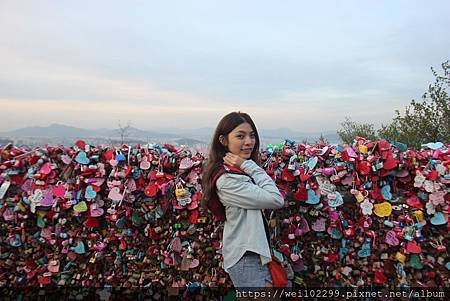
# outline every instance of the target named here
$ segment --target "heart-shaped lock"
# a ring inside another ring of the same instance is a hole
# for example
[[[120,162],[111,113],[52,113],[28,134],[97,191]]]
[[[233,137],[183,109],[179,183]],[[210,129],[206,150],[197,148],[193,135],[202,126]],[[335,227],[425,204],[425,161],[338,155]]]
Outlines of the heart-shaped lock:
[[[180,160],[179,170],[180,169],[184,170],[189,169],[193,166],[193,162],[191,158],[187,157],[186,157]]]
[[[387,217],[391,215],[392,211],[392,207],[390,203],[388,202],[382,202],[384,203],[379,203],[374,205],[374,212],[377,216],[382,217]]]
[[[74,211],[78,213],[80,213],[84,212],[88,210],[86,202],[82,201],[73,206]]]
[[[331,207],[335,207],[333,208],[340,206],[344,204],[343,198],[341,194],[340,193],[336,191],[335,193],[334,191],[334,199],[329,199],[328,201],[328,205]]]
[[[421,203],[419,199],[416,195],[412,195],[414,196],[409,197],[406,202],[408,206],[419,209],[423,209],[424,207],[422,203]]]
[[[77,155],[75,159],[75,161],[79,163],[84,165],[88,165],[90,162],[89,158],[88,158],[86,153],[84,151],[80,151]]]
[[[149,197],[155,197],[158,191],[158,187],[157,187],[156,183],[151,182],[145,187],[144,191],[145,195]]]
[[[423,268],[423,266],[420,259],[418,255],[414,254],[412,254],[409,259],[407,266],[415,269],[419,269],[419,270]]]
[[[386,243],[392,246],[398,246],[400,242],[399,241],[395,232],[396,231],[391,230],[386,233],[385,240]]]
[[[189,268],[192,269],[196,268],[198,267],[200,262],[199,261],[199,260],[195,258],[193,259],[192,259],[189,265]]]
[[[328,181],[323,181],[323,182],[319,184],[320,194],[326,196],[329,194],[334,193],[336,190],[336,186]]]
[[[104,209],[99,207],[100,206],[96,203],[92,203],[90,207],[90,215],[93,217],[98,217],[103,215],[104,213]]]
[[[305,234],[309,232],[310,230],[310,228],[307,220],[305,219],[307,218],[302,217],[300,221],[300,227],[302,234]]]
[[[314,156],[314,157],[309,158],[306,164],[309,169],[310,170],[314,169],[318,162],[318,157]]]
[[[436,212],[432,218],[430,220],[431,224],[436,225],[443,225],[447,223],[447,219],[442,212]]]
[[[303,183],[307,181],[310,177],[310,175],[306,173],[300,173],[299,177],[301,182],[303,182]]]
[[[292,253],[290,255],[291,260],[294,262],[298,261],[300,258],[300,256],[298,254]]]
[[[368,152],[368,147],[366,145],[362,144],[360,144],[359,146],[358,144],[358,149],[360,153],[365,154],[369,153]]]
[[[392,199],[391,186],[389,185],[384,185],[381,190],[381,194],[382,194],[384,200],[390,200]]]
[[[317,195],[314,190],[310,189],[308,189],[307,194],[308,198],[306,202],[308,204],[315,205],[319,203],[320,201],[320,196]]]
[[[302,202],[302,201],[306,201],[308,198],[308,192],[306,188],[302,186],[300,188],[299,186],[297,190],[294,195],[294,196],[296,200]]]
[[[389,154],[386,159],[383,163],[383,169],[386,170],[391,170],[395,168],[398,164],[397,160],[393,158],[392,153],[389,153]]]
[[[88,199],[94,199],[96,197],[97,193],[96,193],[91,185],[89,185],[86,187],[85,194],[85,198]]]
[[[372,254],[371,253],[370,241],[365,241],[360,250],[358,252],[358,256],[362,258],[368,257]]]
[[[50,163],[48,162],[47,162],[42,165],[40,171],[39,169],[39,173],[47,175],[51,173],[52,172],[52,168]]]
[[[120,193],[120,191],[119,187],[113,187],[110,191],[108,195],[108,198],[112,200],[117,202],[122,200],[123,198],[123,194]]]
[[[406,250],[410,253],[415,254],[420,254],[422,251],[421,246],[415,241],[409,241],[406,246]]]
[[[181,241],[179,237],[175,237],[170,244],[171,250],[175,252],[180,253],[182,250],[182,246]]]
[[[85,254],[85,247],[83,242],[82,241],[78,241],[77,245],[73,248],[73,250],[75,253],[80,255]]]

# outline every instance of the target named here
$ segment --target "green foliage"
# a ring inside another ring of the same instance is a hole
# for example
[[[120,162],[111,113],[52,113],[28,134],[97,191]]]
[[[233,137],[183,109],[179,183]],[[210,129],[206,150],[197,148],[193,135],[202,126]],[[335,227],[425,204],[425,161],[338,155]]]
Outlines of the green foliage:
[[[450,87],[450,66],[448,60],[441,65],[445,74],[439,75],[432,67],[431,69],[436,79],[433,85],[430,84],[427,92],[422,97],[422,101],[418,102],[414,100],[411,101],[410,105],[406,107],[404,115],[401,115],[398,110],[395,111],[396,115],[390,124],[384,125],[377,133],[385,139],[398,141],[406,144],[410,147],[419,148],[424,143],[440,141],[446,143],[450,142],[450,99],[448,94],[446,88]]]
[[[345,117],[345,121],[341,123],[341,129],[337,130],[337,132],[344,144],[352,144],[354,139],[357,137],[363,137],[370,140],[377,140],[378,138],[373,124],[358,123],[354,121],[349,117]]]

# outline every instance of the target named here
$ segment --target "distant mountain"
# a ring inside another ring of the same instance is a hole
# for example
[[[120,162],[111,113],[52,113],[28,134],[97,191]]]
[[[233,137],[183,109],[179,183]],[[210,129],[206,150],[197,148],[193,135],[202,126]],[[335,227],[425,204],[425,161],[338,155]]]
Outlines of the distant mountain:
[[[187,138],[181,138],[183,139],[178,139],[174,141],[180,145],[189,145],[202,144],[205,142],[199,140]]]
[[[78,138],[101,137],[120,137],[121,130],[117,129],[104,129],[106,128],[92,130],[84,129],[55,123],[46,127],[36,126],[22,128],[6,132],[1,132],[0,136],[27,137],[55,137]],[[131,127],[126,132],[126,137],[144,139],[150,138],[179,138],[184,136],[142,130]]]
[[[73,127],[55,123],[54,123],[46,127],[36,126],[22,128],[6,132],[0,133],[0,135],[4,136],[21,137],[75,137],[73,138],[82,137],[92,137],[92,131],[80,128]]]
[[[6,132],[0,132],[0,137],[24,141],[25,142],[32,141],[37,144],[40,141],[48,141],[56,143],[66,143],[75,139],[85,139],[89,138],[89,141],[120,141],[120,130],[103,128],[90,130],[54,123],[46,127],[37,126],[22,128]],[[128,141],[141,141],[155,143],[155,141],[168,143],[173,142],[186,145],[201,144],[206,144],[210,142],[214,129],[208,127],[192,129],[162,128],[151,130],[143,130],[132,127],[129,127],[124,135]],[[321,133],[311,133],[299,132],[286,128],[279,128],[275,129],[259,129],[261,145],[272,143],[279,143],[286,139],[290,139],[294,140],[298,143],[306,140],[309,144],[318,140],[321,134],[330,143],[339,143],[340,139],[336,132],[332,131],[325,131]]]
[[[152,139],[157,138],[178,138],[182,137],[182,136],[174,134],[158,132],[156,131],[143,130],[132,127],[130,127],[126,132],[126,136],[128,137],[137,138],[145,140],[152,138]],[[96,136],[105,137],[120,137],[120,129],[97,129],[96,131],[95,129]]]
[[[287,139],[285,138],[294,139],[316,138],[320,137],[321,133],[311,133],[295,131],[288,128],[279,128],[275,129],[258,129],[259,134],[261,138],[266,138]],[[205,128],[188,129],[168,128],[158,128],[157,131],[160,132],[171,133],[185,136],[194,137],[207,137],[208,142],[214,133],[214,128],[203,127]],[[326,131],[322,133],[322,134],[334,138],[337,136],[336,132],[330,131]]]

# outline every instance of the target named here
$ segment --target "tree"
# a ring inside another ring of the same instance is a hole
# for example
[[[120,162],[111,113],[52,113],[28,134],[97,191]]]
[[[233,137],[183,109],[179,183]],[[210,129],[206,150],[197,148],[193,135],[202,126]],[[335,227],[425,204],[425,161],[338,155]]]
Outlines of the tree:
[[[324,137],[322,133],[321,133],[319,138],[314,142],[317,144],[323,145],[327,145],[328,144],[328,140]]]
[[[118,128],[119,126],[118,130],[117,130],[121,138],[121,145],[123,145],[126,138],[127,137],[128,137],[131,126],[130,121],[127,121],[127,124],[124,126],[123,127],[119,119]]]
[[[399,110],[395,111],[396,115],[390,124],[384,125],[377,133],[385,139],[398,141],[406,144],[410,147],[416,148],[420,148],[423,143],[440,141],[446,143],[450,142],[450,99],[448,94],[446,88],[450,87],[450,69],[449,60],[441,64],[444,74],[440,75],[431,67],[432,72],[435,77],[435,83],[429,85],[428,91],[423,94],[421,102],[412,100],[409,106],[406,107],[404,115],[400,114]]]
[[[345,121],[341,122],[341,129],[337,130],[337,133],[341,139],[345,144],[351,144],[356,137],[363,137],[370,140],[377,140],[378,138],[373,124],[358,123],[354,121],[349,117],[345,117]]]

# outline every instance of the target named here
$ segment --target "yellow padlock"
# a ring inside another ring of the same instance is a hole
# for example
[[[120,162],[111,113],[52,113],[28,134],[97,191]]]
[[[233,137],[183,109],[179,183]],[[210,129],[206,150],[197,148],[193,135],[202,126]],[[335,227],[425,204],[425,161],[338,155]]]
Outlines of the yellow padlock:
[[[424,220],[424,216],[422,211],[421,210],[417,210],[413,212],[413,213],[415,217],[418,221],[418,222],[422,222]]]
[[[368,152],[368,149],[366,145],[359,145],[358,148],[360,153],[365,154],[369,153]]]
[[[355,196],[356,200],[357,198],[358,203],[360,203],[364,200],[366,196],[360,191],[358,191],[358,192]]]
[[[395,257],[397,261],[398,260],[400,262],[404,264],[406,260],[406,256],[400,252],[397,252]]]
[[[95,256],[93,257],[91,257],[89,261],[89,263],[95,263],[96,259]]]
[[[182,183],[178,183],[176,187],[175,194],[177,198],[180,198],[185,197],[189,195],[189,190],[184,188],[181,184]]]
[[[392,211],[392,207],[390,203],[388,202],[383,202],[374,205],[374,212],[377,216],[382,217],[387,217],[391,215]]]

